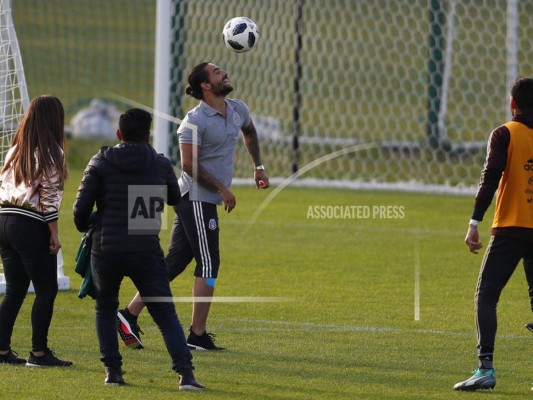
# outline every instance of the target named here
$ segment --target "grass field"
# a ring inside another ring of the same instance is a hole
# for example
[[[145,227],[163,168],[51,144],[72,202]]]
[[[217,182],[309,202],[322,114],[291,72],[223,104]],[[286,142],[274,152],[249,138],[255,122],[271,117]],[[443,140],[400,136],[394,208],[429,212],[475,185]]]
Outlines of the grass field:
[[[488,393],[453,393],[453,384],[467,377],[476,364],[473,294],[482,257],[469,254],[463,240],[473,198],[401,193],[297,188],[289,186],[267,205],[262,203],[269,193],[248,187],[234,188],[239,205],[230,215],[221,215],[222,266],[216,296],[251,298],[246,302],[218,302],[213,305],[208,327],[227,351],[219,353],[194,353],[198,379],[208,387],[203,393],[177,393],[178,383],[157,328],[146,313],[140,317],[146,348],[143,352],[122,348],[128,387],[106,388],[96,337],[93,300],[76,298],[81,279],[73,272],[74,258],[81,236],[74,228],[71,211],[78,183],[94,142],[79,142],[68,150],[71,170],[60,220],[66,274],[70,275],[72,290],[58,294],[49,343],[59,356],[74,361],[74,368],[41,370],[0,365],[0,399],[249,399],[479,399]],[[331,2],[306,1],[301,132],[316,139],[327,137],[365,141],[402,141],[426,143],[428,6],[427,0]],[[153,99],[155,1],[146,0],[46,0],[14,0],[13,13],[31,97],[50,92],[63,99],[68,119],[95,97],[113,100],[118,95],[151,106]],[[175,77],[207,57],[229,70],[238,85],[236,93],[259,115],[278,119],[284,136],[293,137],[294,4],[285,0],[199,1],[180,2],[186,40],[173,50],[178,66],[173,72],[174,112],[177,118],[195,102],[183,96],[184,77]],[[504,117],[506,46],[505,2],[458,2],[446,131],[452,143],[483,140]],[[323,179],[406,181],[476,184],[484,154],[442,154],[429,149],[400,152],[371,149],[335,159],[312,171]],[[533,336],[523,328],[532,317],[522,270],[517,272],[502,295],[496,353],[497,385],[492,395],[498,399],[522,399],[529,394],[533,376],[526,362]],[[221,45],[220,30],[227,18],[238,14],[251,16],[262,26],[260,48],[242,56],[229,52]],[[265,142],[265,163],[275,177],[290,174],[292,152],[285,142]],[[12,346],[22,357],[29,354],[31,333],[29,317],[34,294],[29,294],[15,327]],[[520,1],[520,74],[530,75],[530,3]],[[302,143],[300,166],[338,149],[320,141],[318,146]],[[190,296],[193,266],[171,284],[175,297]],[[351,210],[355,218],[309,218],[317,206],[321,210]],[[175,304],[185,330],[190,322],[191,303],[179,302]],[[402,218],[381,218],[372,214],[378,206],[402,211]],[[236,169],[241,175],[249,172],[249,156],[240,148]],[[130,282],[124,281],[120,300],[123,307],[136,291]],[[488,243],[491,208],[481,228],[483,243]],[[161,233],[162,246],[166,251],[170,231]],[[264,211],[251,223],[259,206]],[[278,301],[253,301],[254,297]]]
[[[416,399],[485,398],[486,393],[466,394],[452,392],[453,383],[466,378],[476,364],[473,310],[473,294],[481,256],[469,255],[463,239],[472,204],[472,198],[383,192],[288,188],[272,200],[252,225],[249,221],[268,193],[247,187],[234,188],[239,206],[229,215],[221,215],[222,270],[217,287],[217,296],[268,297],[277,298],[277,302],[214,303],[208,328],[217,334],[218,343],[229,350],[218,353],[194,353],[197,376],[208,388],[202,393],[177,393],[177,379],[157,328],[146,313],[140,317],[146,350],[134,351],[121,347],[128,387],[105,388],[103,367],[100,362],[94,324],[94,301],[76,298],[80,279],[73,271],[73,259],[80,237],[72,223],[71,208],[82,170],[76,166],[71,171],[60,221],[66,271],[72,280],[72,290],[58,294],[50,335],[50,345],[59,355],[74,362],[74,367],[66,370],[0,366],[0,398],[13,399],[169,399]],[[502,296],[496,354],[497,384],[493,399],[520,399],[528,395],[533,375],[527,368],[528,347],[532,344],[533,336],[522,327],[531,317],[523,271],[517,271]],[[309,206],[361,206],[370,208],[389,205],[403,208],[404,218],[388,219],[369,217],[337,219],[310,219]],[[29,315],[34,294],[29,294],[19,316],[13,337],[12,347],[25,357],[29,351],[31,333]],[[192,267],[172,283],[174,296],[189,296],[192,280]],[[190,321],[191,303],[176,303],[177,310],[185,329]],[[124,281],[120,301],[124,306],[135,291],[130,282]],[[486,220],[481,229],[483,242],[487,243],[489,224]],[[419,321],[415,320],[417,281],[419,285]],[[163,249],[168,245],[169,230],[161,234]]]

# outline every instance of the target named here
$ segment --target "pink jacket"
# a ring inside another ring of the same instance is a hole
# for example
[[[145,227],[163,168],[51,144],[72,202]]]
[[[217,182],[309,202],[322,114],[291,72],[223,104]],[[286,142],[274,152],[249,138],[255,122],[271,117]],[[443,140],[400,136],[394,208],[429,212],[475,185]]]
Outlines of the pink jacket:
[[[4,173],[0,174],[0,213],[20,214],[47,222],[57,221],[63,196],[63,183],[56,174],[35,179],[29,187],[23,183],[17,186],[15,184],[14,173],[12,169],[8,169]],[[13,146],[8,152],[6,156],[6,161],[13,152]]]

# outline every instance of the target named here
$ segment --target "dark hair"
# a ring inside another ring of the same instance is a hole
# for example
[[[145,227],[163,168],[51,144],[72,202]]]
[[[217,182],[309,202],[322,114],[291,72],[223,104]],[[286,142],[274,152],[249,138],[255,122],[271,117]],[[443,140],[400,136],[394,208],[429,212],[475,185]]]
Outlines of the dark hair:
[[[122,136],[123,140],[128,141],[140,142],[144,140],[149,133],[152,120],[151,114],[144,110],[137,108],[133,108],[128,110],[119,117],[119,129]]]
[[[521,78],[516,81],[511,90],[511,95],[514,99],[519,110],[524,113],[533,114],[533,79],[529,78]]]
[[[3,167],[2,172],[9,168],[13,168],[16,184],[24,183],[29,186],[35,178],[45,176],[57,176],[62,183],[68,176],[68,170],[64,153],[66,144],[64,130],[64,108],[59,98],[49,95],[42,95],[32,100],[27,111],[22,118],[13,139],[14,150]]]
[[[210,63],[206,62],[202,62],[194,67],[189,74],[188,79],[189,86],[186,89],[185,93],[199,100],[203,100],[203,91],[201,87],[201,83],[208,82],[209,77],[208,73],[204,68]]]

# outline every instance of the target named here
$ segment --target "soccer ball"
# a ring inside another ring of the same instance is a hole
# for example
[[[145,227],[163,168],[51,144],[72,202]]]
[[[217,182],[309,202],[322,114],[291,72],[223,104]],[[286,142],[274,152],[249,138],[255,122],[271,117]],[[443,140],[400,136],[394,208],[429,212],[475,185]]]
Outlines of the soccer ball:
[[[228,21],[225,25],[222,33],[225,46],[234,51],[240,53],[249,51],[255,46],[259,38],[259,31],[257,26],[254,21],[246,17],[235,17]]]

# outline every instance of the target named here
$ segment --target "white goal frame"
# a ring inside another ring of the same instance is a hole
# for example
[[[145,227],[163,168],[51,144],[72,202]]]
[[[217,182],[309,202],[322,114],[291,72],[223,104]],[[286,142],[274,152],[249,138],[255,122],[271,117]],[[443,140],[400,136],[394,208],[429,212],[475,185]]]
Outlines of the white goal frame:
[[[439,12],[445,13],[442,24],[443,46],[439,50],[442,54],[442,82],[437,89],[438,95],[438,103],[436,127],[439,134],[438,138],[442,143],[437,144],[443,148],[434,148],[431,161],[438,164],[440,155],[451,154],[451,159],[457,155],[482,153],[486,147],[486,140],[477,138],[457,138],[457,132],[462,123],[452,119],[457,113],[453,108],[453,98],[451,94],[457,92],[457,84],[454,80],[453,68],[457,68],[457,60],[459,56],[455,53],[461,38],[461,23],[464,10],[462,3],[456,0],[439,0],[443,6]],[[169,141],[174,133],[169,131],[168,115],[181,119],[174,109],[170,109],[174,96],[181,95],[168,93],[171,86],[171,72],[175,67],[172,56],[176,46],[172,23],[175,0],[157,0],[155,89],[154,104],[154,146],[157,151],[168,156],[176,153]],[[458,183],[454,180],[443,179],[442,183],[429,183],[425,181],[406,178],[396,181],[391,180],[369,179],[362,173],[361,179],[357,177],[348,179],[341,177],[338,181],[331,177],[301,177],[290,184],[296,186],[327,187],[338,187],[386,190],[403,190],[413,192],[448,193],[473,195],[477,187],[476,176],[465,184]],[[520,34],[518,23],[520,0],[507,0],[502,4],[506,6],[504,20],[506,24],[506,54],[505,87],[509,89],[519,74]],[[335,150],[366,143],[355,138],[311,136],[304,132],[300,135],[296,126],[286,129],[284,137],[271,139],[270,144],[274,150],[278,148],[289,149],[296,138],[305,152],[304,146],[329,146]],[[432,149],[432,144],[417,140],[413,141],[409,138],[401,138],[397,140],[373,141],[380,149],[391,149],[398,152],[415,153],[428,148]],[[236,177],[234,184],[250,184],[252,179]],[[508,113],[507,102],[502,95],[501,110]],[[284,176],[274,175],[272,183],[283,181]],[[262,44],[267,51],[269,45],[265,35]],[[305,168],[304,161],[295,164],[297,169]],[[233,60],[231,55],[221,58]],[[286,135],[293,128],[292,136]],[[263,152],[268,156],[268,148]]]
[[[24,72],[21,55],[11,13],[11,0],[0,0],[0,26],[6,27],[7,37],[7,43],[4,45],[4,38],[0,37],[2,48],[3,50],[6,45],[7,51],[0,51],[0,77],[9,67],[9,63],[7,59],[8,54],[12,56],[16,71],[16,76],[18,88],[18,93],[22,102],[24,110],[27,110],[30,102]],[[61,251],[58,252],[57,259],[58,285],[59,290],[66,290],[70,289],[70,278],[64,274],[64,265]],[[6,285],[4,274],[0,272],[0,294],[5,293]],[[8,101],[6,92],[2,92],[0,100],[3,104]],[[30,285],[29,291],[32,292],[34,291],[33,285]]]

